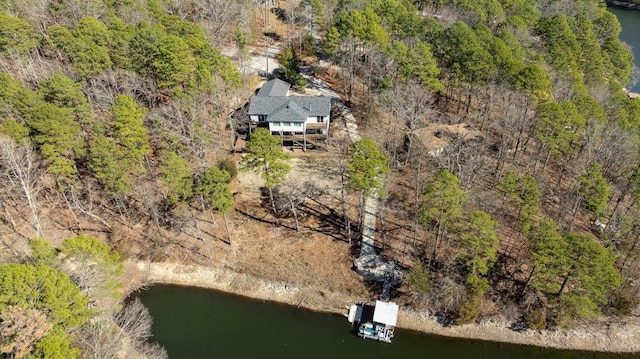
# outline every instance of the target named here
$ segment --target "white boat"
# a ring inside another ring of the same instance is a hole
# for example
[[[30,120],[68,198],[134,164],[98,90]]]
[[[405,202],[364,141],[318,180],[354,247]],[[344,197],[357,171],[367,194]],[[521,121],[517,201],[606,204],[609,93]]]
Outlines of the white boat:
[[[393,337],[398,315],[399,307],[396,303],[377,300],[374,304],[364,303],[354,304],[349,308],[348,319],[353,325],[358,335],[366,339],[372,339],[389,343]]]

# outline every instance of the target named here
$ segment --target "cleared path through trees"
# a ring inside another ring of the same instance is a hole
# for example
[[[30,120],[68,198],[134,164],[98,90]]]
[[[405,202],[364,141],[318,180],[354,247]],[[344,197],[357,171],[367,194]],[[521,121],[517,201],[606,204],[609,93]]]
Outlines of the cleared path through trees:
[[[377,223],[377,211],[379,199],[375,190],[370,195],[366,197],[364,205],[364,211],[362,221],[362,232],[361,249],[359,257],[354,261],[354,265],[357,272],[367,280],[384,283],[381,297],[388,300],[390,287],[399,284],[401,278],[401,274],[394,264],[385,260],[378,255],[375,250],[375,238]],[[338,99],[335,103],[336,107],[340,110],[344,119],[350,141],[355,142],[362,139],[358,131],[357,121],[347,106]]]

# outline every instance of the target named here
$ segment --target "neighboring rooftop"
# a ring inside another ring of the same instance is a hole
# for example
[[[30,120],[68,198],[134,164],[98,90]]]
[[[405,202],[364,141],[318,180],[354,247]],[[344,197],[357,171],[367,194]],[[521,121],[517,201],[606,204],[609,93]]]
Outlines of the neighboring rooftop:
[[[286,96],[291,85],[284,81],[278,79],[274,79],[266,82],[257,93],[257,96],[268,96],[272,97],[277,96]]]

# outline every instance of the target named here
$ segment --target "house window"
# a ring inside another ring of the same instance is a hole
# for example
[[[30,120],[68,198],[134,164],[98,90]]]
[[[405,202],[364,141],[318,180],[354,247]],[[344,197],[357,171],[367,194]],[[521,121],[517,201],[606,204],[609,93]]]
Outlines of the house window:
[[[317,116],[317,122],[320,123],[324,122],[324,116]]]
[[[267,119],[267,115],[258,115],[258,121],[261,122],[265,122]]]
[[[283,126],[291,126],[291,122],[283,122]]]
[[[302,123],[298,122],[294,122],[293,125],[295,127],[301,127],[302,125]]]

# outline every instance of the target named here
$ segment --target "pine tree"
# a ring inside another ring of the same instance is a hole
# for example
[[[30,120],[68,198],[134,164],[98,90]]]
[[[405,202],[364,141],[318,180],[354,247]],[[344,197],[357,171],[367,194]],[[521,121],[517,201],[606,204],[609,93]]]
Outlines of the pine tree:
[[[231,192],[229,188],[230,176],[228,172],[220,169],[217,167],[212,167],[207,171],[199,176],[195,190],[196,193],[200,195],[203,200],[221,213],[225,223],[229,244],[231,244],[231,239],[227,221],[226,214],[233,208],[234,202],[233,194]]]
[[[291,47],[287,47],[279,54],[278,59],[280,65],[279,74],[281,79],[289,83],[293,86],[297,88],[301,88],[306,85],[306,81],[300,73],[300,61],[297,55]]]
[[[118,95],[111,109],[114,118],[113,129],[114,136],[127,152],[131,165],[139,168],[131,171],[135,173],[143,171],[142,164],[143,159],[150,151],[149,138],[147,130],[144,125],[144,117],[148,111],[145,107],[138,105],[131,96],[123,95]]]
[[[273,188],[284,181],[291,168],[287,161],[291,158],[282,151],[281,142],[279,138],[271,135],[270,131],[265,128],[257,128],[251,135],[247,143],[244,156],[240,164],[241,170],[250,170],[260,172],[262,178],[265,182],[265,186],[269,192],[274,214],[276,214],[275,202],[273,196]]]
[[[436,230],[434,247],[431,260],[436,260],[437,252],[440,242],[444,239],[448,229],[457,225],[462,217],[462,205],[465,199],[465,195],[459,184],[459,179],[452,173],[446,170],[441,170],[436,173],[435,178],[426,185],[421,198],[421,205],[419,211],[419,222],[432,227]]]
[[[168,152],[160,165],[162,180],[169,189],[167,196],[167,200],[171,204],[182,202],[186,202],[191,196],[193,192],[193,171],[187,160],[183,158],[174,152]]]
[[[499,244],[499,240],[496,231],[497,223],[488,213],[481,211],[475,211],[471,216],[466,227],[461,232],[459,242],[460,249],[459,254],[465,261],[467,267],[471,274],[478,275],[486,275],[497,259],[497,248]]]
[[[347,166],[348,175],[349,177],[346,184],[347,188],[361,191],[363,197],[369,196],[372,192],[376,192],[379,196],[384,190],[384,180],[383,176],[391,172],[388,166],[389,157],[381,151],[373,140],[366,138],[354,142],[350,146],[350,153],[351,159]]]

